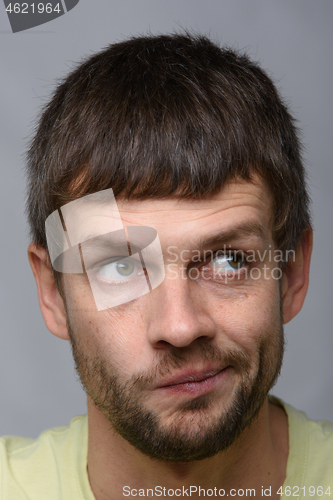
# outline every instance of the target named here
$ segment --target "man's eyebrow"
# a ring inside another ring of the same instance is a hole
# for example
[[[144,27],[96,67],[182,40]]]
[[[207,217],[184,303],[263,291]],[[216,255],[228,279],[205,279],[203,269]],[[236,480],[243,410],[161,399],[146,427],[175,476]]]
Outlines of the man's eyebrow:
[[[128,244],[125,232],[121,229],[121,235],[113,234],[117,232],[111,232],[99,235],[93,234],[85,235],[84,239],[81,244],[85,251],[108,251],[112,250],[114,252],[118,251],[121,252],[125,252],[128,256]],[[130,245],[131,249],[131,253],[135,253],[143,249],[147,244],[143,238],[142,241],[136,240],[131,240]]]
[[[189,240],[189,245],[198,249],[208,249],[219,244],[224,244],[230,241],[249,236],[253,236],[268,244],[269,240],[263,225],[256,221],[246,221],[231,228],[219,230],[209,235],[205,235],[198,239],[194,238]],[[84,241],[80,244],[87,250],[93,250],[97,248],[100,250],[110,250],[119,251],[127,249],[127,240],[124,232],[116,233],[108,233],[100,235],[93,234],[85,235]],[[141,250],[146,246],[144,239],[136,239],[131,239],[131,253]]]
[[[204,236],[195,242],[195,246],[199,249],[208,249],[212,247],[216,246],[216,244],[226,244],[227,242],[249,236],[253,236],[257,238],[262,240],[265,244],[269,244],[269,239],[266,231],[263,225],[258,222],[252,221],[247,221],[225,230],[221,229],[210,235]]]

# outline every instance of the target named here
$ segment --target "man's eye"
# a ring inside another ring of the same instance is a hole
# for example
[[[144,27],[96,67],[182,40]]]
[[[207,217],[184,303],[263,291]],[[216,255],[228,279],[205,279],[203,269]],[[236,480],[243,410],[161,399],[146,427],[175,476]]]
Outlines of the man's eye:
[[[112,281],[118,281],[126,278],[130,278],[134,276],[139,274],[140,267],[136,261],[132,259],[122,259],[121,261],[117,261],[106,263],[105,265],[101,266],[98,272],[99,276],[107,280]]]
[[[216,257],[209,262],[209,266],[217,273],[224,273],[232,271],[237,271],[241,269],[245,266],[246,262],[243,255],[240,253],[235,253],[228,255],[220,255]]]

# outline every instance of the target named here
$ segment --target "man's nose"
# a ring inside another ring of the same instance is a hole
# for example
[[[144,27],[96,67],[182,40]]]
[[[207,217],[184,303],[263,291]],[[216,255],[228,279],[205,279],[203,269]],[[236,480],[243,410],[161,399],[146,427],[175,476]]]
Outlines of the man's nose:
[[[156,348],[165,348],[168,344],[179,348],[188,346],[193,342],[200,339],[202,341],[213,339],[216,333],[216,327],[209,313],[208,301],[204,301],[203,292],[200,288],[200,285],[193,280],[179,276],[178,278],[169,277],[167,273],[163,283],[149,294],[150,304],[148,318],[147,333],[149,342]]]

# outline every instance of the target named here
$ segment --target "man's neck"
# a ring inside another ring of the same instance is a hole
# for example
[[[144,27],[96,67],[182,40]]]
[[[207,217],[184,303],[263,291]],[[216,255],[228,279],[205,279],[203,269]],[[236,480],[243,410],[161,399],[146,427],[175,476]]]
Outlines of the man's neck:
[[[205,491],[216,488],[217,493],[222,488],[230,497],[230,490],[254,489],[256,497],[262,497],[262,490],[271,487],[273,500],[273,493],[284,483],[288,453],[288,428],[287,417],[283,409],[266,401],[255,420],[227,450],[208,459],[184,463],[177,463],[153,460],[143,454],[131,445],[115,431],[110,430],[110,424],[105,417],[88,398],[88,472],[90,484],[96,500],[116,500],[136,496],[152,496],[152,492],[147,493],[147,489],[155,490],[157,486],[165,497],[172,496],[167,494],[168,489],[177,490],[176,496],[184,497],[191,492],[191,499],[199,498],[199,487]]]

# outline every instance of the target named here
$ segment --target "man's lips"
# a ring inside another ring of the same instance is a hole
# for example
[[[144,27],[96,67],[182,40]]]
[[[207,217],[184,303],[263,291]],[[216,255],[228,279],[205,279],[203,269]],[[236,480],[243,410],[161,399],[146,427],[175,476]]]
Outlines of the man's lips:
[[[214,389],[225,375],[227,371],[228,367],[223,368],[219,367],[220,368],[212,368],[199,371],[187,370],[177,374],[162,382],[157,388],[158,389],[164,392],[177,393],[197,393],[198,395]]]
[[[187,383],[199,382],[214,376],[223,369],[219,368],[217,369],[210,369],[202,371],[194,372],[189,370],[180,374],[177,374],[169,379],[158,387],[166,387],[180,384]]]

